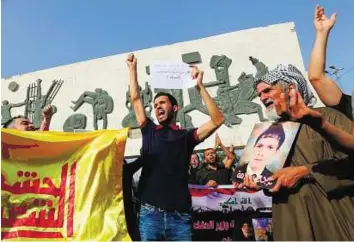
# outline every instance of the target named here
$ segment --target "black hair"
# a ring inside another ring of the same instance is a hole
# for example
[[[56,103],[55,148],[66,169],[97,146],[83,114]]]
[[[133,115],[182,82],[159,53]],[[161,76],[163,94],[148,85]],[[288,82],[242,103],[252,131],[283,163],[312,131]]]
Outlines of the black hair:
[[[19,115],[14,117],[13,117],[7,121],[3,124],[3,128],[8,128],[16,119],[21,118],[27,118],[21,115]]]
[[[258,143],[261,138],[274,137],[278,139],[279,141],[277,149],[279,149],[283,143],[285,139],[285,134],[284,129],[281,123],[274,123],[267,128],[261,135],[259,135],[254,145],[254,146]]]
[[[208,150],[212,150],[216,151],[212,148],[208,148],[204,150],[203,153],[205,157],[205,152],[207,152]]]
[[[178,107],[178,105],[177,101],[174,96],[169,93],[164,92],[160,92],[156,94],[154,98],[154,102],[158,97],[165,96],[167,96],[169,100],[169,101],[172,105],[173,106],[177,105]]]

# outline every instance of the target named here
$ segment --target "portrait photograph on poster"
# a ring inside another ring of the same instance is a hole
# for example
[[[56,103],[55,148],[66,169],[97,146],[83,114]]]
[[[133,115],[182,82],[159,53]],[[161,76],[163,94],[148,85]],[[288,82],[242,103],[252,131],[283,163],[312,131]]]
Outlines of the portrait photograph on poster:
[[[242,155],[233,175],[233,180],[236,182],[241,182],[246,174],[250,176],[257,185],[263,188],[271,188],[275,185],[275,181],[272,182],[267,179],[276,171],[282,168],[287,158],[292,146],[299,129],[300,125],[299,123],[291,122],[264,122],[255,124],[250,136],[244,149]]]

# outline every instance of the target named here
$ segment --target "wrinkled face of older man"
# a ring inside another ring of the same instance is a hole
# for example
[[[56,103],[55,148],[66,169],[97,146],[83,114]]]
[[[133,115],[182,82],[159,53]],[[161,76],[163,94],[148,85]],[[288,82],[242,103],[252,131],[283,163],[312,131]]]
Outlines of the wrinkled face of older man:
[[[277,84],[271,85],[265,82],[259,82],[256,87],[256,90],[259,97],[262,103],[265,105],[266,109],[266,114],[269,120],[277,120],[280,118],[277,114],[275,106],[275,102],[280,100],[280,96],[283,91],[281,87]]]

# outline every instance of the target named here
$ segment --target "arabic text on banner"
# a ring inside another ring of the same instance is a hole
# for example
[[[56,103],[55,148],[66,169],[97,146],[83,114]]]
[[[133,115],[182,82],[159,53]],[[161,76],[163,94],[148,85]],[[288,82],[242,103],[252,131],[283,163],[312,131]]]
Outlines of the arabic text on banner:
[[[99,131],[83,133],[44,132],[22,132],[15,130],[2,129],[1,199],[1,239],[34,240],[38,239],[53,240],[93,240],[97,241],[130,240],[126,227],[123,203],[121,178],[122,174],[122,164],[128,129]]]
[[[214,188],[198,185],[189,185],[189,189],[192,196],[192,208],[193,230],[193,240],[200,241],[231,241],[246,240],[239,237],[242,225],[245,221],[257,218],[267,218],[271,217],[271,211],[272,201],[271,197],[265,196],[263,191],[254,192],[248,191],[243,191],[236,189],[231,185],[224,185]]]

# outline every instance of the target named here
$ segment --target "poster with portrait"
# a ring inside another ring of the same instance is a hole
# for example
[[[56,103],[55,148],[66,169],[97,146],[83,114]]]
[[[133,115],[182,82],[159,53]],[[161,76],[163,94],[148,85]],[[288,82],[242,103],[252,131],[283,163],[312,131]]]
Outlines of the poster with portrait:
[[[255,241],[274,241],[273,234],[272,219],[270,218],[254,218],[256,219],[252,219],[253,230],[254,232]]]
[[[245,174],[249,175],[258,186],[264,188],[271,188],[275,185],[275,181],[270,181],[268,180],[275,172],[283,167],[298,132],[300,125],[301,124],[293,122],[288,121],[284,122],[264,122],[255,124],[247,143],[243,151],[242,156],[237,166],[233,175],[233,180],[237,182],[242,182]]]

